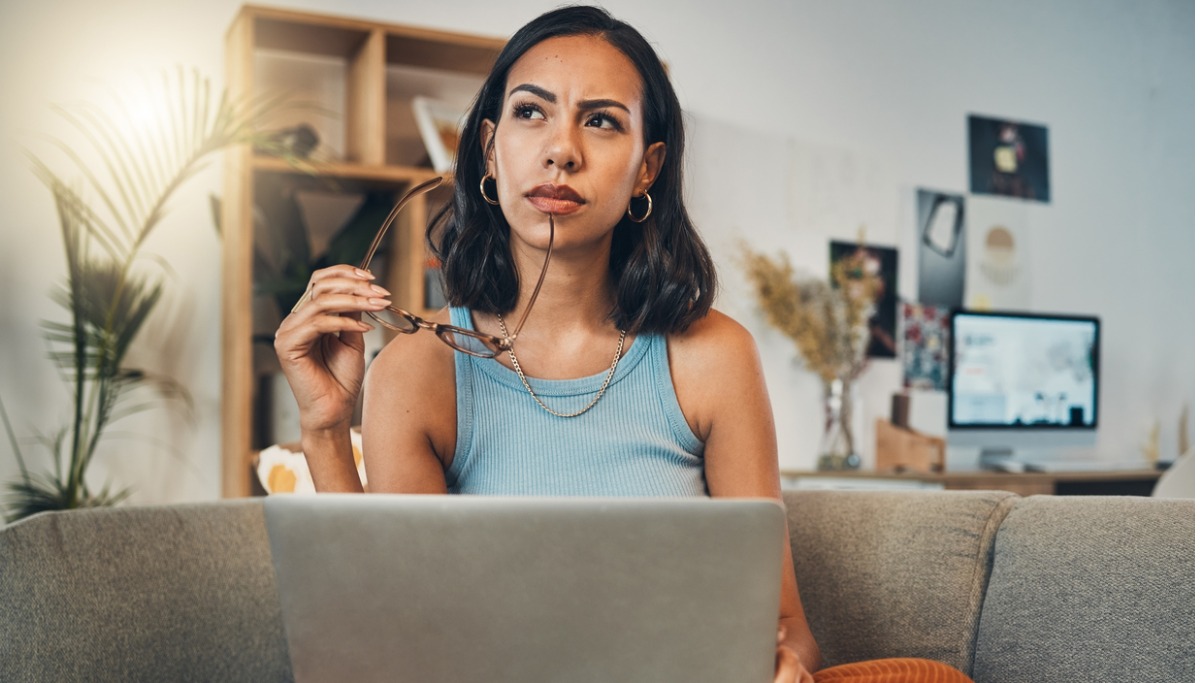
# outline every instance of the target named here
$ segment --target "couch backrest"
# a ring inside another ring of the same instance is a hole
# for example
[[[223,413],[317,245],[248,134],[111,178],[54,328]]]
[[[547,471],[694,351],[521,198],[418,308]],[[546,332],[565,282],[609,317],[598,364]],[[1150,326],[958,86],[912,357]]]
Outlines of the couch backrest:
[[[974,674],[977,683],[1025,682],[1090,683],[1097,681],[1195,681],[1195,513],[1193,501],[1118,497],[1062,497],[1036,496],[1020,500],[1004,519],[997,534],[994,566],[982,610]]]
[[[291,675],[260,499],[228,502],[164,507],[131,507],[41,514],[0,530],[0,681],[290,681]]]
[[[1194,680],[1194,503],[1134,498],[1020,497],[1001,492],[915,492],[805,491],[785,493],[795,564],[806,612],[827,664],[893,656],[920,656],[944,661],[975,676],[977,683],[1009,681]],[[40,515],[0,530],[0,680],[109,681],[156,680],[287,681],[291,676],[260,499],[163,507],[132,507]]]
[[[971,669],[980,608],[990,566],[990,550],[998,526],[1018,496],[1001,492],[823,491],[785,491],[795,566],[806,614],[827,665],[885,657],[923,657],[943,661],[965,672]]]

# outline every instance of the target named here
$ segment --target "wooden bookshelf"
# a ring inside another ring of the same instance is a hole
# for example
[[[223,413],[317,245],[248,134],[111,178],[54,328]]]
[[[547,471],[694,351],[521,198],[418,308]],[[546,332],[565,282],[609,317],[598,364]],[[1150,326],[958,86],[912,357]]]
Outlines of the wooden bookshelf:
[[[411,113],[412,93],[460,101],[480,85],[505,42],[499,39],[342,17],[247,5],[240,10],[225,35],[226,80],[232,97],[269,92],[293,93],[310,107],[290,108],[270,124],[276,130],[306,122],[316,128],[322,145],[312,167],[296,168],[280,159],[256,155],[252,149],[240,149],[226,153],[221,203],[222,247],[222,490],[225,497],[250,496],[252,455],[272,442],[260,428],[263,378],[277,372],[272,349],[266,341],[255,341],[272,322],[255,290],[255,232],[256,194],[266,177],[348,193],[382,190],[398,194],[433,175]],[[381,280],[397,304],[422,315],[433,315],[426,305],[425,274],[428,256],[424,243],[424,227],[433,208],[447,195],[418,197],[393,227]]]

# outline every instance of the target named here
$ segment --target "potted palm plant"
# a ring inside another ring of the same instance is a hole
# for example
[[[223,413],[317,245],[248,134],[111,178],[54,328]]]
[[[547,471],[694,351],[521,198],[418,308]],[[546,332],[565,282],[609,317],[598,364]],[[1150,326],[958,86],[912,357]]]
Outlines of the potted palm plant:
[[[128,351],[159,303],[163,290],[163,271],[145,251],[146,239],[160,226],[171,197],[221,149],[247,143],[270,149],[273,138],[258,131],[260,123],[287,100],[282,94],[261,95],[239,102],[214,91],[208,79],[181,68],[165,74],[157,86],[147,86],[148,101],[157,115],[154,127],[135,119],[125,97],[115,97],[108,107],[94,104],[55,108],[83,145],[52,138],[51,143],[66,161],[67,173],[56,172],[41,156],[29,153],[33,171],[53,194],[66,262],[66,278],[50,295],[66,315],[42,321],[52,360],[71,389],[73,418],[45,440],[51,467],[33,467],[25,457],[1,402],[0,413],[20,470],[20,479],[7,484],[9,519],[16,519],[42,511],[115,504],[130,495],[129,488],[93,487],[86,477],[106,430],[112,423],[149,407],[137,397],[150,390],[187,403],[187,391],[172,379],[151,374],[131,364]]]

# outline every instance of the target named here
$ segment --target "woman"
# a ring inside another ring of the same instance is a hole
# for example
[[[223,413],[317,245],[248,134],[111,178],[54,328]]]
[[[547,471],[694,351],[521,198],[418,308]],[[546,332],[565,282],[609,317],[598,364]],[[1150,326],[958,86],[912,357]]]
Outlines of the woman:
[[[454,199],[429,227],[430,242],[442,260],[449,308],[432,324],[399,314],[402,332],[374,361],[364,395],[363,448],[372,491],[423,493],[496,493],[564,495],[699,495],[778,498],[780,494],[774,425],[754,342],[742,326],[710,308],[715,290],[714,267],[682,204],[683,125],[679,104],[657,56],[639,33],[596,8],[570,7],[546,13],[518,31],[500,54],[468,117],[457,154]],[[300,407],[303,449],[319,491],[361,491],[349,440],[350,419],[363,381],[363,312],[386,321],[390,295],[364,270],[339,265],[314,273],[308,292],[277,332],[276,349]],[[812,681],[821,656],[803,614],[786,537],[776,681]]]

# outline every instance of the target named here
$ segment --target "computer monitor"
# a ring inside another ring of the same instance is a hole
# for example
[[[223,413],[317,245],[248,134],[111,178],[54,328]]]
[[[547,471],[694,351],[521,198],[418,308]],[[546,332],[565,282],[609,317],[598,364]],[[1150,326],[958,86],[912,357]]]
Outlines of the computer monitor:
[[[1006,469],[1017,459],[1056,457],[1066,449],[1094,447],[1099,409],[1099,361],[1100,323],[1097,317],[1004,312],[955,310],[951,312],[947,418],[948,466],[967,460],[971,466]]]

